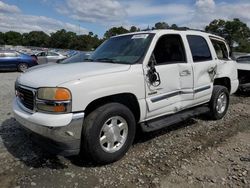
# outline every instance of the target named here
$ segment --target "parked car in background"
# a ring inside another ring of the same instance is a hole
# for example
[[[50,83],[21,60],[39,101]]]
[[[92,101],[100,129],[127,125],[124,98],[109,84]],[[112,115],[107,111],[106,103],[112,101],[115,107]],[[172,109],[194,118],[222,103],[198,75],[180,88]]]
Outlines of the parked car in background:
[[[44,51],[40,51],[42,52],[39,52],[35,54],[34,54],[37,59],[39,65],[40,64],[44,64],[50,62],[57,62],[59,60],[67,58],[67,56],[65,56],[57,52]]]
[[[70,57],[65,59],[59,60],[55,63],[56,62],[50,62],[43,64],[39,64],[38,66],[34,67],[28,70],[30,71],[35,69],[42,68],[53,65],[60,64],[67,64],[80,62],[84,62],[89,61],[88,59],[92,53],[93,52],[77,52],[76,54]]]
[[[246,56],[241,56],[236,59],[237,63],[238,74],[239,84],[240,82],[239,89],[239,90],[243,91],[248,90],[250,90],[250,55],[244,55]]]
[[[17,70],[21,72],[24,72],[30,67],[38,65],[37,61],[35,58],[25,54],[15,51],[8,50],[10,51],[0,51],[0,70]]]

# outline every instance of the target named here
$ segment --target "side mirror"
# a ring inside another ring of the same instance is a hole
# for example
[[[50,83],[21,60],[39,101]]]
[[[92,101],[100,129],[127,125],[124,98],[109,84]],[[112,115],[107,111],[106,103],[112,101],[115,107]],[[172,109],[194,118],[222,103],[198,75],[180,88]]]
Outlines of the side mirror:
[[[147,76],[150,84],[156,87],[160,85],[161,83],[160,76],[158,72],[157,72],[155,68],[156,62],[154,55],[153,53],[150,59],[148,64],[149,68],[148,73],[147,71]]]

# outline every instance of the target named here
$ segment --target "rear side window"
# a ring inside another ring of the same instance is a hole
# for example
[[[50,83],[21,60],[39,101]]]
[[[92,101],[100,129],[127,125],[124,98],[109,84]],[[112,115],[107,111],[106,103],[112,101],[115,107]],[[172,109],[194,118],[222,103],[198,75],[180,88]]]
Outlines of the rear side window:
[[[228,54],[229,54],[226,46],[224,42],[213,39],[211,39],[211,41],[216,52],[218,59],[223,60],[227,60],[229,59]]]
[[[191,51],[194,63],[195,62],[200,62],[212,60],[212,58],[210,50],[208,45],[206,41],[203,37],[194,35],[188,35],[187,38]]]

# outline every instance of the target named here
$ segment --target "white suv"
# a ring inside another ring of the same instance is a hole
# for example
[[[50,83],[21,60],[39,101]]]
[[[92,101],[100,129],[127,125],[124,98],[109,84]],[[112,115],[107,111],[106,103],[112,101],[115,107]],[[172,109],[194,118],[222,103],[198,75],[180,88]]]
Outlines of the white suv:
[[[168,126],[200,113],[208,112],[212,119],[220,119],[226,114],[229,103],[229,95],[237,90],[238,84],[236,63],[230,59],[228,47],[223,38],[203,32],[190,30],[155,30],[128,34],[114,37],[103,43],[86,62],[82,62],[70,64],[58,64],[29,71],[21,75],[16,82],[16,97],[13,103],[15,118],[27,129],[32,133],[33,138],[47,149],[57,154],[68,155],[78,154],[81,150],[83,155],[87,155],[94,161],[100,163],[109,163],[120,159],[127,151],[133,142],[137,125],[141,126],[142,130],[149,132]]]

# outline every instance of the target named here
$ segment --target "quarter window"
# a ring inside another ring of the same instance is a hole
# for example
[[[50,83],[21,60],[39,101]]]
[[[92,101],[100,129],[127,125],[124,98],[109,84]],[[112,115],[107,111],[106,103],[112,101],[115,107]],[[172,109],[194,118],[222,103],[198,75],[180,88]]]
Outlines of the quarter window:
[[[218,59],[222,60],[229,59],[228,54],[229,54],[226,46],[224,42],[213,39],[211,39],[211,41],[213,45],[218,58]]]
[[[208,45],[205,39],[201,36],[192,35],[188,35],[187,38],[191,51],[194,63],[195,62],[200,62],[212,60],[212,58],[210,50]]]

